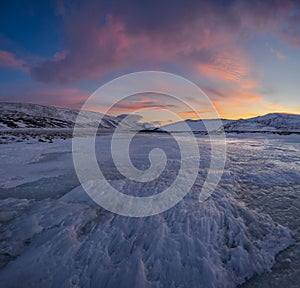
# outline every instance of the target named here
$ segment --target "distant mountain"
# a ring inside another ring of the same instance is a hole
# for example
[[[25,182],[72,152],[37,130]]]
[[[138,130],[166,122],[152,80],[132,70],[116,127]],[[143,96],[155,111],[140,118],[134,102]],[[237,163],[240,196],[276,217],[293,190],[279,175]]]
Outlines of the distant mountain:
[[[222,125],[221,126],[233,122],[233,120],[221,119],[210,119],[196,120],[188,120],[182,121],[166,125],[160,128],[171,132],[181,132],[186,131],[186,124],[189,126],[191,131],[194,132],[199,132],[216,131],[220,129],[220,123]]]
[[[6,129],[8,130],[16,128],[73,128],[80,110],[77,110],[32,104],[22,103],[12,103],[0,102],[0,129]],[[146,129],[143,124],[138,123],[139,117],[129,117],[124,121],[127,115],[116,116],[104,115],[99,126],[100,129],[111,130],[117,127],[121,121],[124,128],[141,129]],[[84,128],[98,125],[99,112],[84,111],[80,114],[84,116],[80,125]]]
[[[275,113],[271,113],[266,115],[247,119],[242,119],[230,122],[224,125],[224,130],[227,132],[300,132],[300,115],[294,114]]]
[[[272,132],[276,133],[295,132],[300,132],[300,115],[294,114],[274,113],[247,119],[231,120],[225,119],[219,119],[187,120],[166,125],[160,128],[173,132],[178,132],[186,130],[184,124],[188,124],[192,132],[196,132],[219,131],[223,128],[226,133],[234,132],[238,133],[251,132]],[[222,124],[220,125],[220,120]]]
[[[226,133],[234,132],[237,133],[252,132],[264,132],[283,133],[300,132],[300,115],[279,113],[273,113],[252,118],[235,120],[219,119],[187,120],[167,125],[157,128],[147,123],[138,123],[141,118],[139,115],[127,115],[125,114],[117,116],[104,115],[100,124],[99,128],[110,132],[120,125],[125,129],[158,132],[165,130],[173,132],[179,132],[187,130],[185,124],[187,124],[193,132],[205,133],[208,131],[219,131],[223,128]],[[32,104],[0,102],[0,130],[12,130],[15,128],[23,129],[27,128],[73,128],[79,112],[79,110],[77,110]],[[99,124],[97,120],[99,115],[97,112],[83,111],[82,114],[84,116],[80,126],[84,128],[92,127]]]

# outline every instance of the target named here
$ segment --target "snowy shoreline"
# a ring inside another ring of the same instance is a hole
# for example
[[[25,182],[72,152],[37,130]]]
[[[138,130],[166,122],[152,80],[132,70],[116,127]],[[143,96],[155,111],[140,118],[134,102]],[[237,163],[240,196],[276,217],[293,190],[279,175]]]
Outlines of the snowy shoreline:
[[[13,129],[0,129],[0,144],[7,144],[17,142],[33,143],[37,141],[42,142],[52,142],[59,139],[64,139],[73,138],[73,128],[15,128]],[[227,132],[225,137],[232,138],[251,138],[272,139],[278,137],[282,139],[288,139],[292,137],[300,137],[300,132],[293,131],[289,132],[275,131],[258,132],[252,131],[250,132],[248,131],[240,132]],[[162,136],[168,132],[162,132],[155,130],[151,131],[143,130],[141,132],[135,131],[141,134],[152,134],[158,136],[156,137]],[[83,137],[92,135],[95,130],[87,128],[83,128],[81,129],[77,129]],[[113,131],[106,129],[98,129],[97,136],[102,136],[109,135],[113,133]],[[208,132],[194,132],[195,137],[209,137]],[[177,132],[171,132],[179,135],[183,132],[175,131]],[[209,133],[212,135],[218,135],[211,132]]]

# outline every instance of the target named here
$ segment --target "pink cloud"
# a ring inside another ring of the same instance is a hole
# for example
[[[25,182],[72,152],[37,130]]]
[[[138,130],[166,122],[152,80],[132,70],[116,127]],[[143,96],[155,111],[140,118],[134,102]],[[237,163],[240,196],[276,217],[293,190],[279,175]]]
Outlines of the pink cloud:
[[[119,113],[128,113],[142,109],[150,108],[156,110],[167,109],[171,108],[176,107],[175,105],[167,103],[163,104],[160,104],[155,101],[152,101],[147,99],[143,99],[143,101],[139,101],[121,102],[116,104],[110,109],[110,113],[114,114]]]
[[[281,52],[271,47],[270,48],[271,53],[275,55],[277,59],[282,60],[286,60],[287,58],[287,56]]]
[[[67,56],[68,55],[68,51],[64,50],[62,51],[56,52],[53,57],[55,61],[60,61],[64,60]]]
[[[266,45],[267,47],[270,51],[277,59],[282,60],[286,60],[287,58],[287,56],[285,54],[278,50],[270,46],[271,45],[267,43]]]
[[[213,79],[220,80],[228,82],[236,82],[241,81],[248,76],[250,69],[250,65],[247,60],[246,56],[242,56],[240,51],[236,50],[229,53],[226,51],[221,51],[211,62],[207,63],[201,63],[197,64],[197,69],[201,74]]]
[[[6,67],[10,68],[19,69],[25,71],[26,71],[25,63],[22,59],[18,59],[15,54],[12,53],[4,50],[0,50],[0,67]]]
[[[271,33],[277,37],[282,38],[281,23],[288,21],[288,31],[296,37],[293,28],[296,20],[289,19],[289,13],[293,7],[293,2],[287,1],[238,1],[224,6],[204,1],[197,1],[185,5],[175,1],[170,3],[154,2],[152,6],[142,5],[139,0],[135,3],[121,2],[113,2],[109,11],[105,10],[102,2],[89,0],[88,4],[72,5],[70,9],[60,1],[58,7],[58,12],[64,19],[66,52],[57,52],[52,59],[42,60],[31,67],[31,74],[37,80],[48,83],[71,83],[78,82],[84,79],[98,78],[111,72],[129,69],[161,69],[167,64],[182,70],[194,71],[204,76],[234,82],[246,77],[251,73],[248,57],[242,46],[237,41],[248,41],[244,31],[252,31],[259,34]]]

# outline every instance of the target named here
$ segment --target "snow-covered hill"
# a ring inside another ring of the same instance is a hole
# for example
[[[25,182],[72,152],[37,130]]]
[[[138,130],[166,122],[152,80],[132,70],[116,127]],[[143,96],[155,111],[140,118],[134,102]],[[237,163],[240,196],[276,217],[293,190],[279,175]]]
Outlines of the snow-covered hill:
[[[0,128],[4,128],[8,129],[15,128],[73,128],[75,122],[79,112],[78,110],[74,110],[62,108],[23,103],[6,103],[2,102],[0,105]],[[86,111],[82,114],[86,117],[82,120],[82,127],[88,127],[95,124],[98,113],[94,112]],[[110,116],[104,116],[100,128],[110,129],[116,127],[119,121],[116,117]]]
[[[82,135],[87,135],[91,130],[86,128],[98,127],[98,132],[109,133],[113,132],[116,127],[120,128],[125,131],[140,131],[147,132],[158,131],[160,130],[147,123],[140,123],[141,116],[133,114],[128,115],[124,114],[116,116],[106,115],[102,116],[101,122],[99,125],[99,113],[88,111],[81,111],[80,116],[80,123],[76,122],[79,111],[70,109],[32,104],[22,103],[14,103],[0,102],[0,144],[5,144],[13,142],[33,142],[37,141],[44,142],[51,142],[55,139],[65,139],[73,136],[73,128],[76,123],[81,130]]]
[[[189,125],[189,126],[193,132],[199,132],[214,131],[222,129],[226,132],[230,133],[231,132],[277,132],[300,132],[300,115],[294,114],[274,113],[247,119],[234,120],[219,119],[188,120],[170,124],[160,128],[170,131],[175,132],[185,131],[185,123]],[[223,124],[220,127],[220,120]]]
[[[246,119],[242,119],[230,122],[224,125],[225,132],[264,132],[268,131],[273,132],[300,132],[300,115],[294,114],[272,113],[267,115]]]

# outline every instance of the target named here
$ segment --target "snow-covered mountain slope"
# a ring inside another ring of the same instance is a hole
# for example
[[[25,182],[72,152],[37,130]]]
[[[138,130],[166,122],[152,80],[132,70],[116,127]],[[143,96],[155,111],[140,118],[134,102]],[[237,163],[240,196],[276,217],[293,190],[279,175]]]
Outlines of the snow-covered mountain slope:
[[[300,132],[300,115],[294,114],[274,113],[247,119],[233,120],[221,119],[219,120],[214,119],[192,120],[188,120],[170,124],[160,127],[169,131],[178,132],[186,130],[184,124],[187,123],[193,132],[197,132],[214,131],[218,130],[223,129],[227,132]],[[219,126],[220,120],[224,124]]]
[[[111,133],[117,128],[124,131],[161,132],[159,129],[148,123],[142,123],[138,122],[143,118],[139,115],[133,114],[124,114],[116,116],[106,115],[100,114],[96,112],[86,111],[81,111],[80,116],[80,123],[76,122],[80,110],[77,110],[32,104],[20,103],[14,103],[0,102],[0,144],[6,144],[14,142],[25,142],[30,143],[38,141],[43,142],[48,142],[52,143],[54,139],[64,139],[73,137],[73,128],[75,124],[80,128],[78,132],[83,136],[91,133],[91,128],[98,127],[98,133]],[[99,125],[99,115],[103,117]]]
[[[110,131],[120,125],[126,129],[137,130],[154,131],[161,132],[160,129],[175,132],[185,131],[185,124],[189,125],[191,131],[196,132],[216,131],[222,129],[228,132],[300,132],[300,115],[292,114],[275,113],[262,116],[246,119],[235,120],[219,119],[187,120],[163,126],[159,128],[155,128],[147,123],[139,123],[140,115],[122,115],[116,116],[104,115],[98,128]],[[0,129],[9,130],[16,128],[73,128],[79,111],[70,109],[21,103],[12,103],[0,102]],[[98,125],[97,120],[98,112],[82,111],[81,124],[82,128]]]
[[[199,132],[214,131],[220,129],[220,124],[223,125],[227,124],[232,122],[232,120],[222,119],[210,119],[196,120],[192,120],[188,120],[182,121],[166,125],[160,128],[164,129],[168,131],[175,132],[185,131],[185,124],[189,124],[188,125],[193,132]]]
[[[27,128],[73,128],[79,111],[70,109],[48,106],[43,106],[34,104],[20,103],[12,103],[0,102],[0,129]],[[108,115],[104,115],[99,128],[111,130],[117,127],[121,121],[124,128],[128,128],[145,129],[144,125],[138,123],[139,117],[137,116],[128,117],[128,121],[123,119],[128,115],[121,115],[116,117]],[[98,125],[97,119],[100,114],[96,112],[86,111],[81,111],[81,120],[80,124],[83,128]]]
[[[227,132],[231,132],[235,131],[240,132],[263,132],[267,131],[274,132],[300,132],[300,115],[294,114],[272,113],[267,115],[246,119],[242,119],[228,123],[224,125],[224,130]]]

